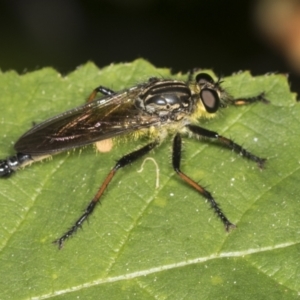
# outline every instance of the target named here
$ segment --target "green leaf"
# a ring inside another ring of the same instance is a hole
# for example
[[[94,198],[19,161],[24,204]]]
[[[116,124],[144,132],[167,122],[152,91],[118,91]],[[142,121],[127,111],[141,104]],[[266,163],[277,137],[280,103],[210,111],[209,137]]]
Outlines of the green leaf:
[[[200,120],[200,125],[232,139],[258,156],[268,158],[266,168],[262,171],[252,162],[213,142],[185,138],[182,166],[182,170],[209,190],[214,196],[229,219],[238,227],[228,234],[204,199],[179,179],[171,168],[171,137],[146,157],[153,157],[159,166],[159,187],[155,188],[156,168],[152,161],[146,161],[143,172],[139,172],[143,159],[118,171],[96,210],[83,227],[60,251],[50,243],[69,228],[87,205],[118,158],[146,142],[128,141],[117,146],[109,154],[97,153],[92,146],[79,150],[59,154],[49,159],[28,166],[11,177],[0,181],[0,255],[1,259],[0,278],[0,299],[251,299],[297,299],[300,292],[300,208],[299,104],[291,93],[285,76],[279,74],[253,77],[247,71],[224,79],[223,85],[235,96],[254,96],[264,91],[271,104],[259,103],[241,107],[224,108],[213,120]],[[0,73],[1,104],[0,129],[0,157],[4,158],[14,154],[13,143],[32,125],[83,103],[91,91],[100,84],[116,90],[132,86],[152,76],[187,78],[181,74],[173,75],[166,69],[157,69],[143,60],[137,60],[132,63],[112,65],[100,70],[89,62],[64,78],[50,67],[20,76],[14,72]]]

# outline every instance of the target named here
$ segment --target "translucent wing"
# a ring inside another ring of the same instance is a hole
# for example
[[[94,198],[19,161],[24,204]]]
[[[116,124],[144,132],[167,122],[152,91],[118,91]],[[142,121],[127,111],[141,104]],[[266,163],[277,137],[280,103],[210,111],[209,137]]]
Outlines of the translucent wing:
[[[77,147],[93,143],[98,141],[133,132],[142,128],[147,128],[153,125],[159,125],[160,119],[156,116],[150,115],[139,109],[134,105],[134,101],[142,91],[144,86],[140,85],[124,91],[108,96],[99,99],[63,113],[39,124],[24,134],[15,144],[15,150],[22,153],[34,155],[50,154],[54,152],[58,152]]]

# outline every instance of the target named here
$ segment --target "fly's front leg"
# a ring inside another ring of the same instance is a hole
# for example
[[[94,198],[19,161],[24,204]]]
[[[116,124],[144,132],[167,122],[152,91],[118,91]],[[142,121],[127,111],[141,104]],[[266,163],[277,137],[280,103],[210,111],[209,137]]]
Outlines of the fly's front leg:
[[[243,105],[251,104],[257,102],[261,102],[265,104],[269,104],[271,102],[265,97],[265,93],[263,92],[257,95],[257,96],[245,98],[234,98],[220,87],[220,85],[223,81],[222,82],[220,78],[215,82],[210,76],[211,75],[206,74],[207,78],[205,80],[216,86],[221,92],[222,90],[223,95],[230,104],[238,106]],[[195,73],[197,73],[201,71],[201,69],[199,68],[193,68],[193,69],[189,71],[188,80],[188,82],[192,82],[194,78]]]
[[[261,102],[265,104],[269,104],[271,102],[265,98],[265,94],[264,92],[256,96],[247,98],[240,98],[234,99],[232,100],[232,104],[237,106],[251,104],[257,102]]]
[[[221,143],[225,145],[230,149],[236,152],[242,156],[247,158],[257,163],[260,169],[261,168],[262,169],[265,163],[266,159],[256,156],[231,140],[218,134],[217,132],[211,131],[198,126],[189,124],[187,127],[190,131],[202,137],[210,138],[219,140]]]
[[[212,208],[217,215],[221,220],[225,226],[226,230],[228,231],[231,229],[236,227],[235,225],[230,222],[222,211],[218,204],[212,196],[211,193],[204,188],[189,177],[181,171],[180,167],[181,155],[181,150],[182,142],[180,134],[178,133],[175,137],[173,142],[173,146],[172,161],[173,167],[177,174],[188,184],[196,190],[203,196],[208,200]]]
[[[126,155],[119,159],[113,168],[109,173],[103,183],[98,190],[98,191],[92,200],[86,208],[84,212],[77,220],[73,226],[64,234],[58,239],[52,242],[58,244],[59,249],[61,249],[65,240],[67,239],[77,231],[77,229],[81,227],[83,223],[93,211],[95,207],[99,201],[107,187],[118,170],[133,162],[139,158],[146,154],[156,146],[159,143],[156,141],[149,144],[138,150],[132,152]]]

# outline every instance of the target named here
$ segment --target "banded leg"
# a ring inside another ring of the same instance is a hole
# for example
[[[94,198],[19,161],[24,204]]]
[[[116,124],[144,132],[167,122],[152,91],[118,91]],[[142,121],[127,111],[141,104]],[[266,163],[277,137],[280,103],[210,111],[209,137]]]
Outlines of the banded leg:
[[[132,152],[126,155],[119,159],[108,175],[87,207],[84,212],[77,220],[73,226],[65,233],[59,238],[52,243],[57,243],[60,250],[63,245],[64,241],[74,234],[77,230],[77,229],[81,227],[83,223],[93,211],[103,194],[107,187],[118,170],[133,162],[139,158],[146,154],[156,146],[158,143],[157,141],[149,144],[138,150]]]
[[[189,124],[187,127],[190,131],[200,136],[219,140],[219,141],[225,145],[230,149],[238,153],[242,156],[247,158],[257,163],[260,169],[261,168],[262,169],[266,160],[266,159],[256,156],[231,140],[218,134],[217,132],[211,131],[198,126]]]
[[[217,215],[221,220],[225,226],[227,232],[231,229],[236,227],[235,225],[230,222],[222,211],[218,204],[212,196],[209,191],[208,191],[193,180],[185,174],[180,170],[181,152],[182,141],[179,133],[177,133],[175,137],[173,142],[173,146],[172,161],[173,167],[177,174],[188,184],[196,190],[203,196],[208,200],[212,208]]]
[[[232,104],[237,106],[251,104],[257,102],[261,102],[265,104],[269,104],[271,102],[265,98],[265,94],[264,92],[256,96],[247,98],[242,98],[234,99],[232,100]]]
[[[106,96],[110,96],[116,93],[112,90],[108,88],[102,86],[98,86],[100,87],[95,88],[88,98],[87,101],[88,102],[89,102],[93,101],[96,97],[97,93],[99,93],[99,92]]]

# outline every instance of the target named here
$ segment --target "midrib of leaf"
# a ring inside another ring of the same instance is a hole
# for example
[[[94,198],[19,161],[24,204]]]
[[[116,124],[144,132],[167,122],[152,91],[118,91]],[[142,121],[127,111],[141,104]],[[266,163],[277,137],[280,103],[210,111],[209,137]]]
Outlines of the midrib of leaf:
[[[39,295],[31,298],[33,300],[37,300],[48,299],[53,297],[59,295],[70,293],[95,286],[111,283],[119,281],[132,280],[130,279],[141,278],[153,274],[184,267],[195,264],[206,262],[210,260],[225,258],[243,258],[248,255],[266,252],[270,251],[289,247],[298,244],[290,242],[276,245],[277,246],[262,247],[254,249],[248,249],[244,251],[224,252],[217,254],[213,254],[209,256],[205,257],[200,257],[179,262],[172,264],[163,265],[147,269],[134,272],[106,278],[94,280],[90,282],[86,282],[77,286],[73,286],[66,289],[60,290],[55,291],[55,292],[43,295]]]

